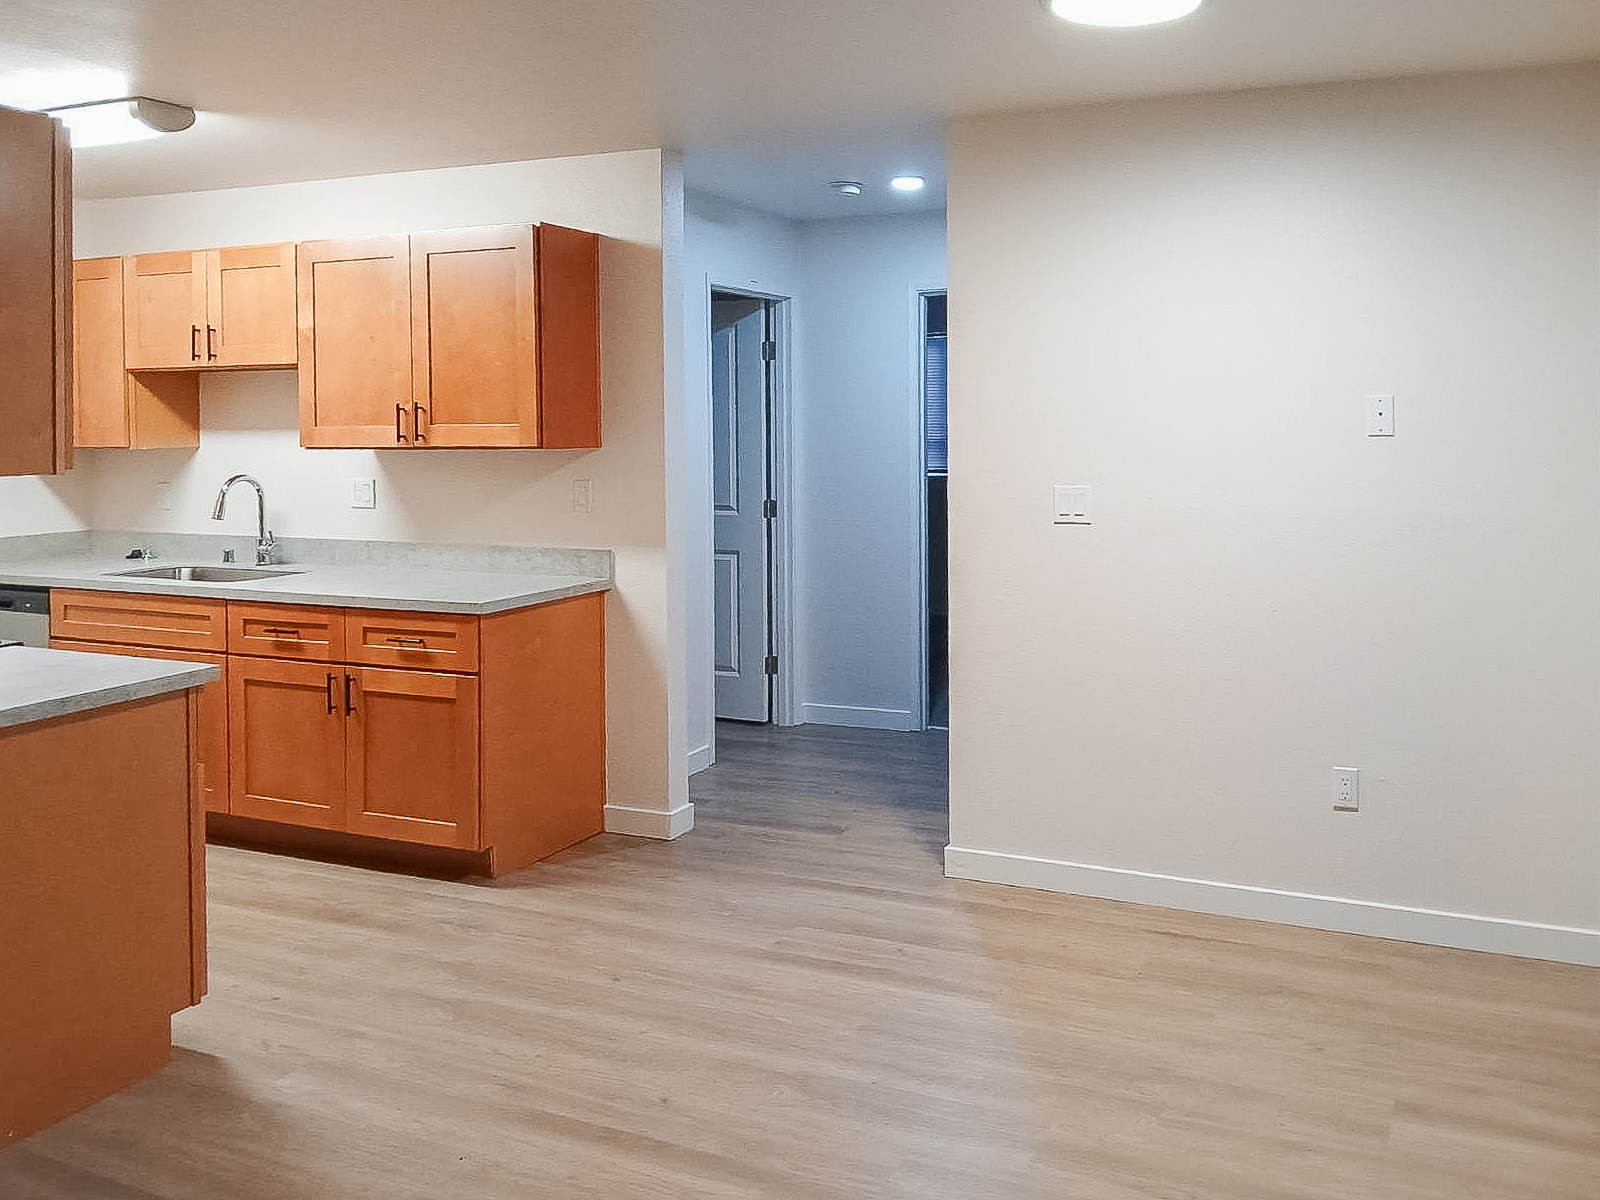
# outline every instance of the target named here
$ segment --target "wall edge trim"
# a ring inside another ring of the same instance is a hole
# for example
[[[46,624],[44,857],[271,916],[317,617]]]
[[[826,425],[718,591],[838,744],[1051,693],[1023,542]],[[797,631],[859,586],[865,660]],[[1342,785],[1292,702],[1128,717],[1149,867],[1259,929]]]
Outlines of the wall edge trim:
[[[1600,930],[1406,906],[1344,897],[1328,896],[962,847],[951,844],[945,850],[946,877],[1007,885],[1447,947],[1600,967]]]
[[[919,727],[914,722],[913,714],[909,710],[887,709],[859,706],[818,704],[808,702],[801,705],[801,723],[846,727],[901,731],[916,731]]]
[[[686,803],[672,810],[651,810],[608,804],[604,808],[604,827],[606,832],[662,840],[673,840],[692,830],[694,824],[693,803]]]

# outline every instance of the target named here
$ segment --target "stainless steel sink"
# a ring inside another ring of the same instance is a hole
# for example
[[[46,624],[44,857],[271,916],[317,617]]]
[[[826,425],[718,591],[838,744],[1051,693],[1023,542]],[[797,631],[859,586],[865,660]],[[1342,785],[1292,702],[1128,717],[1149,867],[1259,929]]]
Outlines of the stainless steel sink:
[[[151,567],[110,573],[117,577],[126,577],[201,582],[237,582],[268,579],[302,573],[295,570],[256,568],[241,566],[175,565],[171,566]]]

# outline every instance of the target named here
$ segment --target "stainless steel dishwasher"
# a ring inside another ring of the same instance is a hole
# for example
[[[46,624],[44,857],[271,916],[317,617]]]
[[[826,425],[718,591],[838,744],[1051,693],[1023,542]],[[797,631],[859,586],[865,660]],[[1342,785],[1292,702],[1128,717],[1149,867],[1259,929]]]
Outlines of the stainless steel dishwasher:
[[[49,591],[42,588],[0,585],[0,644],[19,641],[28,646],[46,647],[49,635]]]

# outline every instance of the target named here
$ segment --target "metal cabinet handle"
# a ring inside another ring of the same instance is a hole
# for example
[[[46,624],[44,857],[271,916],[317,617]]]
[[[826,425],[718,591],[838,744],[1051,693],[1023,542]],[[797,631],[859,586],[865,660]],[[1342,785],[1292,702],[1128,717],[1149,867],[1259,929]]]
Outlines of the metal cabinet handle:
[[[206,328],[206,357],[208,361],[214,360],[218,357],[213,348],[215,335],[216,331],[214,327],[208,324]]]
[[[422,442],[427,440],[422,431],[427,417],[428,410],[423,406],[414,402],[412,406],[413,414],[413,436],[415,441]]]
[[[286,637],[291,637],[297,640],[301,640],[299,630],[293,628],[271,627],[264,627],[262,631],[265,634]]]
[[[197,325],[192,325],[191,330],[191,361],[198,361],[200,358],[199,341],[200,327]]]
[[[396,403],[395,408],[395,432],[397,442],[404,443],[407,439],[403,429],[403,425],[404,405],[400,403]]]
[[[418,637],[407,637],[396,635],[392,635],[385,639],[389,642],[398,644],[402,646],[426,646],[425,639]]]
[[[345,715],[351,715],[355,713],[354,699],[355,677],[349,673],[344,676],[345,700]]]
[[[335,673],[329,672],[326,677],[327,699],[327,712],[334,715],[337,711],[336,682],[337,677]]]

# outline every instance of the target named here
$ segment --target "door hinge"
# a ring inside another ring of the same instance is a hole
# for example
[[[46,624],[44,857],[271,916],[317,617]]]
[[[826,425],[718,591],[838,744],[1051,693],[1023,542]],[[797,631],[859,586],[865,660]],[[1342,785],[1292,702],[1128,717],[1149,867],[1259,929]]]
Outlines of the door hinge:
[[[768,362],[772,362],[776,360],[777,354],[777,349],[776,342],[771,340],[761,342],[761,352],[762,360]]]
[[[763,502],[762,514],[763,518],[776,518],[778,514],[778,503],[776,499],[772,498],[767,498]]]
[[[778,666],[779,660],[777,655],[768,655],[765,660],[765,674],[770,675],[776,675],[778,672]]]

